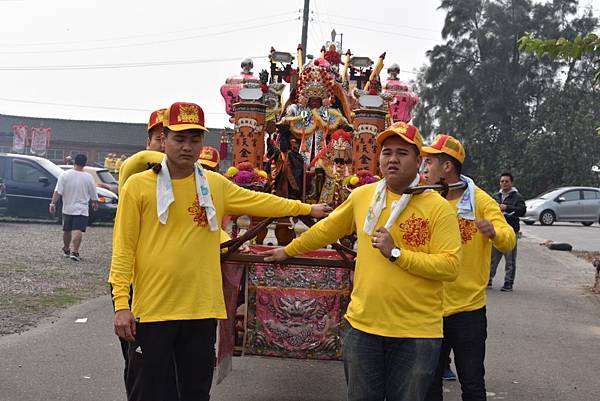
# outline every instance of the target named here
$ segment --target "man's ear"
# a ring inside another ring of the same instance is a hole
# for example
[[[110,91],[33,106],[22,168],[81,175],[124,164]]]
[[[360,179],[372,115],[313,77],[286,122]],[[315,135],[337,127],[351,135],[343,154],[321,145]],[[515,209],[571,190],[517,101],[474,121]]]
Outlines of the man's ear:
[[[446,174],[451,172],[453,167],[452,163],[448,160],[447,160],[443,162],[442,169]]]

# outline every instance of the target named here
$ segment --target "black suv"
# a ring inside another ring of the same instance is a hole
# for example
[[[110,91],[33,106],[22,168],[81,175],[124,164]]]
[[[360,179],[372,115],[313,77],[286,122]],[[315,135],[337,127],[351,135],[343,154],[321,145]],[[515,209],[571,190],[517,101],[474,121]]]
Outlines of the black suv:
[[[49,206],[58,178],[64,172],[61,168],[45,158],[18,154],[0,153],[0,179],[4,181],[6,188],[7,207],[6,214],[13,216],[24,217],[55,218],[49,214]],[[105,189],[96,187],[99,200],[99,208],[96,212],[90,207],[89,223],[100,220],[111,220],[115,217],[118,199],[117,195]],[[57,216],[60,220],[62,215],[60,202],[57,206]]]

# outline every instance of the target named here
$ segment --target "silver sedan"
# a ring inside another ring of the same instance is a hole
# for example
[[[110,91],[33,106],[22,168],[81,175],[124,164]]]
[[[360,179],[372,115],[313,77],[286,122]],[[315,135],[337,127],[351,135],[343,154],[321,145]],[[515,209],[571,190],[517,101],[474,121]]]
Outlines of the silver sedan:
[[[574,222],[580,222],[585,226],[589,226],[596,222],[600,222],[600,188],[588,187],[561,187],[544,193],[535,198],[526,201],[527,210],[525,215],[520,219],[525,223],[529,225],[534,224],[537,220],[543,225],[552,225],[555,221]]]

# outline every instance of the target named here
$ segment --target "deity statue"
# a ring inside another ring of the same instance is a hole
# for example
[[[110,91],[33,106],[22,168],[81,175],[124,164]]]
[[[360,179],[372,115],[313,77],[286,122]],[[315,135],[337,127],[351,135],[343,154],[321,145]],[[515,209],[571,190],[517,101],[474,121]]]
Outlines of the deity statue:
[[[389,75],[386,83],[384,87],[384,92],[393,96],[393,100],[389,106],[390,117],[392,123],[401,121],[408,122],[412,119],[412,112],[414,108],[419,102],[419,97],[410,89],[409,85],[399,80],[400,67],[396,64],[392,64],[387,71]]]
[[[338,129],[332,134],[330,143],[315,158],[310,165],[315,167],[316,175],[316,179],[315,192],[319,194],[317,198],[319,203],[326,203],[334,208],[343,203],[348,196],[349,192],[344,184],[345,178],[349,176],[350,172],[349,168],[352,162],[352,136],[351,131],[347,131],[343,129]]]
[[[333,130],[350,125],[340,110],[331,106],[336,102],[335,93],[335,81],[332,74],[322,65],[315,60],[313,64],[304,69],[300,75],[296,91],[296,102],[287,107],[286,114],[279,123],[280,131],[289,131],[293,137],[300,141],[300,152],[303,156],[307,166],[321,150],[326,148],[328,137]]]

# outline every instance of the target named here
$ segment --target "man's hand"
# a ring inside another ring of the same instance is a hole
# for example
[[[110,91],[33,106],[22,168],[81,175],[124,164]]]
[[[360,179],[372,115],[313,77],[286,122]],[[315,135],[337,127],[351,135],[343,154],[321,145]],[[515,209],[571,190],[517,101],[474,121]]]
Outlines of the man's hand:
[[[289,258],[289,255],[286,254],[283,247],[279,247],[281,248],[278,248],[267,251],[260,253],[260,255],[265,255],[264,261],[267,262],[281,262]]]
[[[310,216],[312,217],[319,218],[323,218],[329,215],[329,213],[333,210],[329,205],[325,204],[316,204],[311,206],[311,211]]]
[[[488,220],[478,220],[480,221],[475,221],[475,224],[477,228],[481,233],[482,235],[491,239],[495,238],[495,231],[494,227],[490,221]]]
[[[94,211],[97,211],[99,207],[98,202],[96,201],[92,201],[92,207]]]
[[[507,209],[507,205],[505,204],[499,204],[500,209],[503,211],[505,211]]]
[[[136,323],[135,318],[131,311],[127,309],[119,310],[120,311],[115,312],[114,321],[114,330],[116,335],[125,340],[129,342],[135,341],[136,329]]]
[[[56,210],[56,205],[54,203],[50,203],[49,206],[49,213],[51,214],[55,214]]]
[[[388,259],[391,255],[391,251],[395,246],[394,241],[389,231],[383,227],[379,227],[374,233],[372,240],[372,247],[379,249],[382,255]]]

